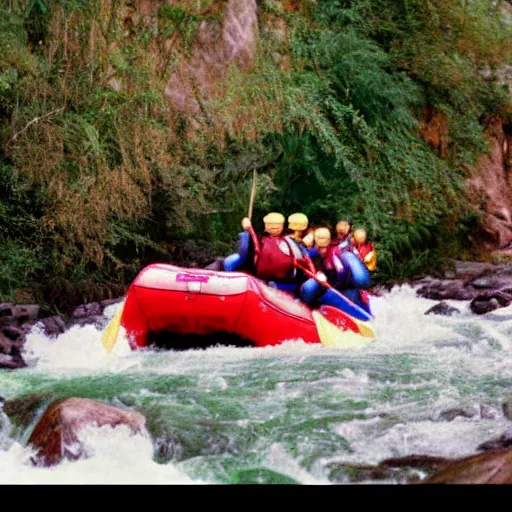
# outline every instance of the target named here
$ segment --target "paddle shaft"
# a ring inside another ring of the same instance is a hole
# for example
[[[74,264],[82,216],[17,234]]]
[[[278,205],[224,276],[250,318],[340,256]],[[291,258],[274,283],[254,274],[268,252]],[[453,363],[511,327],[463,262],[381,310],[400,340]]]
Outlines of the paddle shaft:
[[[312,278],[317,282],[326,288],[332,289],[336,291],[337,291],[335,288],[326,281],[324,281],[318,278],[316,274],[312,272],[303,266],[296,260],[295,259],[294,265],[305,273],[308,277]]]
[[[252,185],[248,213],[248,217],[251,221],[252,219],[253,207],[254,203],[256,187],[256,168],[254,168],[253,173]]]

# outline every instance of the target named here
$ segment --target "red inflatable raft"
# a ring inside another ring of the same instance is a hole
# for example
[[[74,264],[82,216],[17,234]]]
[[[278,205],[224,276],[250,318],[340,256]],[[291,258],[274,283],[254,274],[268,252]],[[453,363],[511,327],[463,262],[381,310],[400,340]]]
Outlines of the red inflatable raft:
[[[115,343],[119,324],[125,329],[128,341],[132,349],[144,348],[151,344],[151,335],[162,333],[173,333],[179,335],[214,335],[218,333],[228,333],[259,347],[279,344],[287,340],[300,339],[307,343],[325,343],[327,332],[332,327],[339,332],[368,338],[373,337],[373,332],[344,313],[327,306],[322,308],[321,313],[313,311],[290,295],[270,287],[263,282],[245,273],[212,271],[204,269],[189,269],[166,264],[153,264],[143,269],[129,288],[123,308],[118,313],[111,323],[104,333],[103,344],[109,352]]]

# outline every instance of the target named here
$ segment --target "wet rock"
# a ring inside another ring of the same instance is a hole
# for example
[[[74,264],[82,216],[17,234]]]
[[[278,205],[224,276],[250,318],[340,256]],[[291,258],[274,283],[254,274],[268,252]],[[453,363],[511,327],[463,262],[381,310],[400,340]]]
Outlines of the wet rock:
[[[0,330],[3,335],[9,339],[13,341],[15,341],[19,340],[23,337],[24,333],[24,330],[18,327],[17,327],[10,325],[5,327],[4,327]]]
[[[481,315],[502,307],[508,306],[512,301],[512,295],[499,291],[495,291],[477,295],[470,303],[470,309],[475,313]]]
[[[72,315],[73,320],[91,316],[101,315],[103,309],[99,302],[92,302],[94,303],[84,304],[75,309]]]
[[[10,355],[4,354],[0,354],[0,369],[10,369],[12,370],[22,368],[27,366],[25,362],[21,356],[16,350],[14,345]],[[14,351],[14,354],[11,353]]]
[[[506,288],[512,288],[512,276],[503,276],[495,275],[493,276],[486,276],[478,278],[473,280],[468,283],[475,288],[480,289],[485,289],[500,290]]]
[[[40,310],[41,309],[39,305],[16,305],[12,307],[13,315],[17,322],[21,323],[33,320],[37,320],[39,316]]]
[[[491,272],[497,267],[490,263],[480,262],[464,261],[454,260],[454,270],[455,278],[467,281],[478,277],[487,272]]]
[[[391,480],[399,483],[414,483],[420,480],[420,476],[419,472],[432,474],[448,466],[451,462],[451,460],[439,457],[413,454],[405,457],[385,459],[377,466],[354,465],[343,463],[332,463],[327,466],[329,472],[329,480],[342,483],[354,482]]]
[[[512,484],[512,449],[505,450],[495,450],[457,460],[451,463],[441,471],[421,482],[423,484]]]
[[[163,461],[167,462],[172,460],[179,461],[183,459],[184,448],[180,443],[175,440],[164,437],[158,437],[154,442],[155,451],[158,457]]]
[[[108,323],[108,319],[100,315],[92,315],[94,316],[83,317],[85,318],[80,318],[72,323],[74,324],[72,325],[78,325],[82,326],[87,325],[94,325],[99,328],[101,328],[105,327]]]
[[[506,418],[512,420],[512,400],[511,400],[504,402],[502,408],[503,408],[503,412]]]
[[[378,465],[382,467],[403,468],[408,467],[430,472],[438,471],[447,466],[451,461],[445,458],[426,455],[413,454],[405,457],[385,459]]]
[[[11,316],[13,316],[13,312],[12,309],[13,305],[9,303],[0,303],[0,317]]]
[[[452,421],[459,416],[468,418],[472,418],[477,414],[475,410],[471,408],[455,408],[444,411],[440,414],[440,417],[448,421]]]
[[[60,316],[56,315],[39,320],[42,326],[45,334],[50,337],[53,337],[63,333],[66,328],[66,322]]]
[[[447,303],[443,301],[436,305],[431,308],[425,312],[425,315],[436,314],[438,315],[449,316],[460,313],[460,310],[447,304]]]
[[[503,434],[503,435],[496,439],[490,440],[483,443],[478,446],[476,449],[486,451],[512,448],[512,432],[508,432]]]
[[[76,460],[87,456],[83,446],[78,437],[80,430],[87,425],[103,426],[108,425],[115,427],[119,425],[127,425],[133,434],[142,434],[148,436],[145,425],[146,419],[142,414],[133,411],[123,410],[113,406],[90,399],[78,398],[69,398],[56,401],[49,406],[36,426],[27,443],[37,449],[37,454],[33,460],[35,465],[51,466],[57,464],[63,459]]]
[[[456,300],[471,300],[477,292],[472,287],[465,287],[463,282],[456,280],[444,280],[434,279],[422,286],[417,291],[417,295],[426,298],[434,300],[445,300],[449,299]]]
[[[0,331],[0,354],[10,354],[12,348],[15,343]]]
[[[397,477],[396,473],[393,469],[388,467],[372,466],[356,465],[341,463],[332,463],[327,466],[329,473],[329,480],[334,482],[343,483],[370,481],[393,480]]]

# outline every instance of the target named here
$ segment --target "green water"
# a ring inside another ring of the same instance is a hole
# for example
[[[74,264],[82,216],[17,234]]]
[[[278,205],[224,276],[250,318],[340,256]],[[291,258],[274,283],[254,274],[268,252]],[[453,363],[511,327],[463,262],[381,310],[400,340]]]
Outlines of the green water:
[[[42,335],[34,335],[31,342],[37,355],[28,369],[0,373],[0,395],[4,397],[11,427],[3,454],[12,453],[14,442],[24,446],[31,431],[47,404],[59,397],[86,397],[137,411],[145,415],[151,440],[153,467],[169,465],[190,479],[215,484],[250,483],[298,484],[367,483],[379,480],[361,469],[387,458],[417,454],[458,457],[476,453],[478,444],[501,435],[510,423],[501,413],[501,404],[510,397],[511,374],[510,347],[505,343],[512,331],[512,320],[491,320],[485,324],[466,313],[455,319],[423,316],[430,301],[409,298],[411,293],[402,291],[382,301],[380,333],[369,348],[341,352],[299,342],[266,349],[220,347],[188,352],[156,352],[122,353],[105,364],[105,355],[98,350],[101,333],[91,327],[70,332],[52,343]],[[448,409],[462,407],[474,412],[473,417],[447,421],[440,414]],[[404,483],[415,471],[387,475],[386,483]],[[400,322],[400,307],[407,308],[412,329]],[[489,406],[496,416],[491,420],[481,415],[481,405]],[[129,442],[120,449],[131,451]],[[17,458],[11,465],[24,464]]]

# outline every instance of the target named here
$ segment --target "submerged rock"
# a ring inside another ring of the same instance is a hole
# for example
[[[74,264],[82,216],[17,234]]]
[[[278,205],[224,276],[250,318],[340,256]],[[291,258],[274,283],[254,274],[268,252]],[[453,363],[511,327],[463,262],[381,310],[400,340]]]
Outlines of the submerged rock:
[[[87,425],[101,426],[108,425],[114,427],[120,425],[127,425],[133,434],[142,434],[148,436],[145,426],[146,419],[142,414],[132,411],[123,410],[113,406],[90,399],[78,398],[69,398],[56,401],[48,407],[29,438],[28,444],[36,448],[37,454],[32,463],[38,465],[49,466],[57,464],[63,459],[76,460],[87,456],[78,437],[80,430]]]
[[[508,432],[503,434],[498,438],[484,442],[477,447],[477,449],[485,451],[503,449],[512,448],[512,432]]]
[[[404,457],[386,459],[376,466],[356,465],[341,463],[332,463],[328,465],[330,480],[341,483],[360,482],[375,480],[384,481],[382,480],[394,481],[402,484],[415,483],[420,480],[420,472],[431,474],[446,467],[451,461],[448,459],[426,455],[421,455],[414,454]]]
[[[447,466],[451,461],[445,458],[426,455],[413,454],[408,456],[397,458],[384,459],[379,465],[380,467],[401,468],[408,467],[418,469],[425,471],[437,471]]]
[[[438,315],[451,316],[454,314],[460,314],[460,310],[447,304],[447,303],[443,301],[436,305],[431,308],[425,312],[425,315],[436,314]]]
[[[434,475],[421,482],[423,484],[512,484],[512,449],[505,450],[495,450],[457,460],[451,463]]]
[[[470,418],[474,417],[477,413],[474,409],[470,408],[455,408],[444,411],[440,414],[440,417],[447,420],[447,421],[451,421],[455,419],[455,418],[459,416],[463,417]]]

